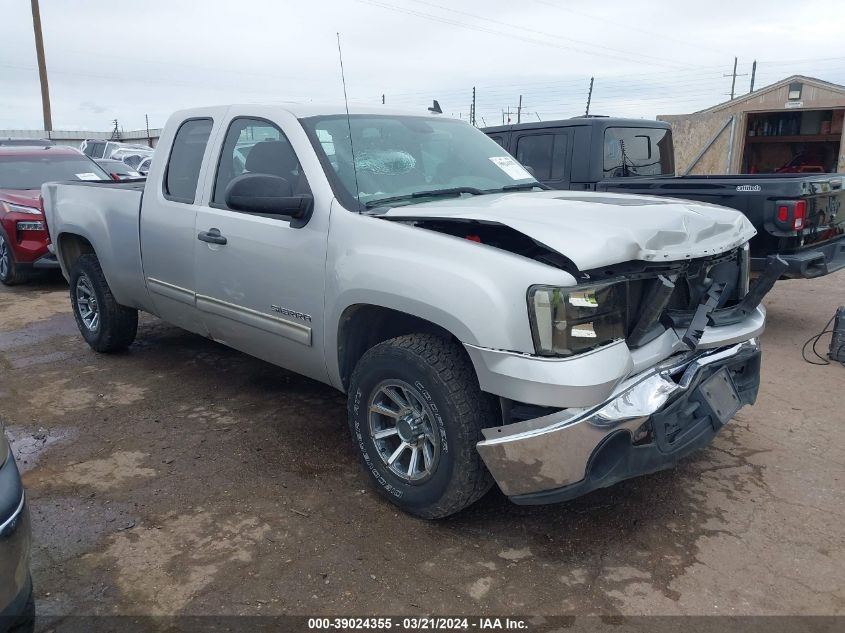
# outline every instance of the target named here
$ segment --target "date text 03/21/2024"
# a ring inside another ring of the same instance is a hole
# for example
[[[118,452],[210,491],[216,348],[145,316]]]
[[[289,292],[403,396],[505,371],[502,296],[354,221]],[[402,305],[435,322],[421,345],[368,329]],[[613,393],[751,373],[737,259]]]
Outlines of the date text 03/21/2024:
[[[416,617],[392,618],[308,618],[308,630],[362,630],[366,629],[415,631],[426,630],[439,631],[448,630],[528,630],[528,624],[526,620],[518,618],[482,617],[473,618],[449,617]]]

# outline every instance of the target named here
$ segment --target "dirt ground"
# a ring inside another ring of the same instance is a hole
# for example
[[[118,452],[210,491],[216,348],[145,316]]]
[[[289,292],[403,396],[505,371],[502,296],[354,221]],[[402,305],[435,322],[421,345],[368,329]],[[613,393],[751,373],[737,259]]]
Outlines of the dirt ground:
[[[756,407],[743,409],[712,446],[671,471],[630,481],[569,503],[543,507],[515,507],[495,489],[469,510],[441,522],[423,522],[400,513],[373,492],[356,460],[346,424],[344,397],[335,391],[145,316],[135,345],[124,355],[104,356],[93,353],[78,335],[61,279],[0,291],[0,416],[6,422],[27,486],[34,527],[33,571],[40,614],[474,614],[845,614],[845,367],[813,367],[801,361],[800,347],[845,301],[845,274],[820,280],[780,282],[766,301],[770,319],[765,335],[762,389]]]

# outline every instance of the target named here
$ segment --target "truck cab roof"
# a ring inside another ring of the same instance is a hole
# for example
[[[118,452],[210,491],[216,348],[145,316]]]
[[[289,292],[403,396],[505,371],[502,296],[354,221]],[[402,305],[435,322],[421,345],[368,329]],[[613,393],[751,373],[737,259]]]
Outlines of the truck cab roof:
[[[486,127],[481,130],[488,134],[493,133],[540,129],[568,127],[589,126],[600,131],[610,127],[627,127],[658,128],[670,129],[671,125],[666,122],[654,120],[597,116],[579,116],[568,119],[532,122]]]
[[[346,115],[347,107],[343,102],[331,103],[316,103],[282,102],[277,104],[257,106],[253,104],[221,104],[198,108],[193,108],[177,111],[170,117],[175,120],[188,118],[199,115],[206,115],[209,110],[224,110],[229,108],[241,110],[260,110],[273,109],[287,112],[298,119],[316,116],[331,116]],[[387,106],[375,106],[367,104],[359,104],[349,103],[347,112],[351,115],[369,115],[376,116],[381,115],[410,116],[440,118],[453,118],[446,115],[432,113],[423,109],[394,108]]]

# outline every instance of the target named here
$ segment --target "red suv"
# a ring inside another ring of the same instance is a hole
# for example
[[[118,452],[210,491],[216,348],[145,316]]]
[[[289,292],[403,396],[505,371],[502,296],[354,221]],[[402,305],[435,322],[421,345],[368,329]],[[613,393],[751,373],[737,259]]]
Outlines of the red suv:
[[[0,146],[0,283],[11,285],[25,281],[34,271],[59,267],[56,258],[48,249],[49,237],[40,201],[41,186],[44,182],[75,180],[110,180],[108,174],[92,160],[74,148],[57,146]]]

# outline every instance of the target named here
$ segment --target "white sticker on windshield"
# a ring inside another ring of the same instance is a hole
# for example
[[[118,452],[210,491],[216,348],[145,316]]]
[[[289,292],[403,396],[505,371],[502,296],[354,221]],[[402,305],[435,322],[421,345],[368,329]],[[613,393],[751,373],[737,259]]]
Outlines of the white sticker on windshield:
[[[509,156],[495,156],[489,158],[492,162],[514,180],[528,179],[532,178],[531,174],[513,158]]]
[[[95,173],[88,172],[86,173],[79,173],[74,175],[80,180],[85,180],[98,181],[102,179]]]

